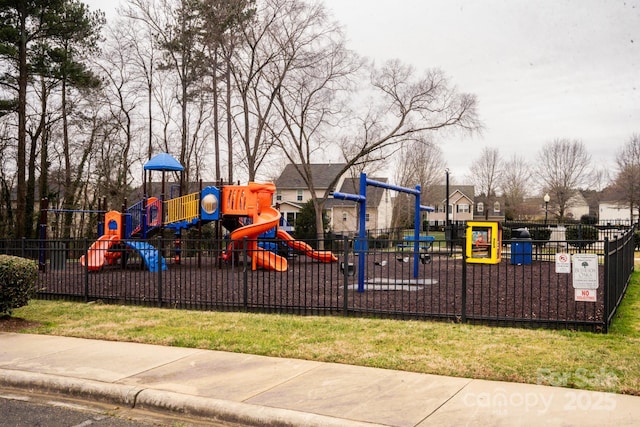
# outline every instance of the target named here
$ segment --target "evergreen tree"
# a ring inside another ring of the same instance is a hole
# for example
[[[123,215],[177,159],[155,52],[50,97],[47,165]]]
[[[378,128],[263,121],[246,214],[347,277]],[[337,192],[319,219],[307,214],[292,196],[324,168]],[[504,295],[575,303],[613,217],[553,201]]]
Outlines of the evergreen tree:
[[[316,222],[316,215],[314,205],[312,200],[308,200],[302,207],[296,218],[295,225],[295,235],[297,239],[304,241],[314,247],[317,247],[317,235],[318,237]],[[323,222],[324,233],[328,230],[329,219],[326,214],[323,213],[322,224]]]
[[[104,20],[103,14],[90,14],[86,5],[75,0],[0,0],[0,63],[6,72],[0,78],[0,85],[4,90],[4,98],[0,103],[2,114],[17,114],[17,148],[16,159],[17,203],[16,208],[20,215],[16,216],[14,235],[18,237],[29,236],[31,225],[27,218],[32,212],[28,211],[27,188],[27,94],[29,82],[43,60],[43,56],[56,57],[59,53],[61,42],[74,43],[78,46],[86,45],[97,40],[92,36],[97,33]],[[79,62],[70,62],[67,66],[79,67]]]

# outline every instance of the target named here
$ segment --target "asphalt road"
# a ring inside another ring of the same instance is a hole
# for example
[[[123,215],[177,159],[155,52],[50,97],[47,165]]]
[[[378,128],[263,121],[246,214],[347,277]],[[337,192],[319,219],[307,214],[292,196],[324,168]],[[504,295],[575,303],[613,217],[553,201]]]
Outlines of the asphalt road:
[[[57,396],[27,394],[23,391],[8,390],[0,389],[0,427],[152,427],[177,427],[197,427],[212,426],[221,427],[224,425],[198,420],[185,420],[154,413],[82,401],[65,399]]]

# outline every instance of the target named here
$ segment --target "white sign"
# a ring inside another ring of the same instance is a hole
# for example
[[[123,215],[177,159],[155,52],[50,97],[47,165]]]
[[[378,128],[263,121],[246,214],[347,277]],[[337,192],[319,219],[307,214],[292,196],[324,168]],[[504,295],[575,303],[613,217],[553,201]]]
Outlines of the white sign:
[[[597,290],[591,289],[575,289],[575,301],[592,302],[596,302],[597,300]]]
[[[574,289],[590,289],[594,290],[598,288],[598,258],[597,254],[573,254],[573,285]]]
[[[571,259],[569,254],[565,253],[556,253],[555,258],[556,261],[555,268],[556,273],[571,273]]]

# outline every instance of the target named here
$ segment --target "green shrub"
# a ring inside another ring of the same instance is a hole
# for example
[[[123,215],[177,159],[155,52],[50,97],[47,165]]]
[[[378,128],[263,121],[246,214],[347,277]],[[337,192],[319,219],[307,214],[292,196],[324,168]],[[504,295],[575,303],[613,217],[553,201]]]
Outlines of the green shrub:
[[[584,248],[589,246],[597,240],[598,236],[598,231],[595,227],[587,225],[579,225],[577,226],[568,226],[566,229],[566,239],[569,245],[579,248]]]
[[[35,296],[36,291],[35,286],[38,273],[37,262],[18,257],[5,255],[0,255],[0,314],[11,314],[13,309],[27,305],[29,300]]]
[[[511,240],[512,233],[511,228],[505,227],[503,227],[502,230],[502,242]]]
[[[382,234],[377,237],[371,238],[369,238],[369,247],[371,248],[375,248],[382,249],[387,248],[390,246],[390,242],[389,237],[387,234]]]
[[[580,221],[581,224],[589,225],[593,225],[597,224],[598,220],[599,219],[595,216],[586,214],[581,216]]]
[[[532,228],[530,232],[532,240],[536,241],[534,244],[537,246],[543,246],[550,238],[552,230],[548,228]]]
[[[640,248],[640,231],[635,231],[634,234],[634,249],[639,250]]]

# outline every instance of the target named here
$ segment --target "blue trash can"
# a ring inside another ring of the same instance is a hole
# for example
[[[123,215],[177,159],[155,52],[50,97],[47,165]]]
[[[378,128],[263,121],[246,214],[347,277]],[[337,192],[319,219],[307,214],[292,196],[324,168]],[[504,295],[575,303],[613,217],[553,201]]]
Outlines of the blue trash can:
[[[521,228],[512,230],[511,247],[511,255],[510,260],[512,265],[528,265],[532,264],[533,246],[529,231],[525,228]]]

